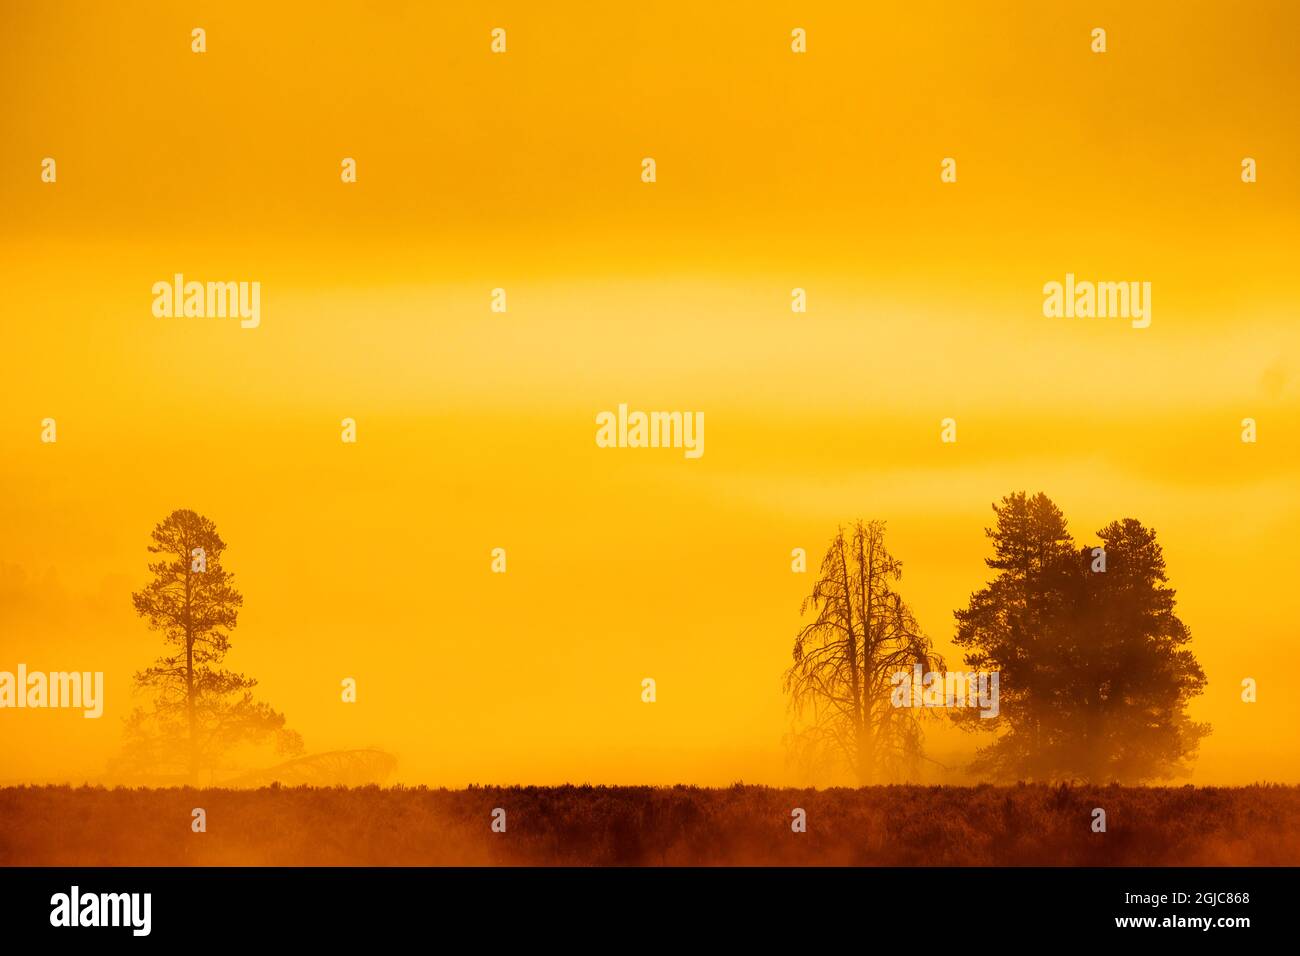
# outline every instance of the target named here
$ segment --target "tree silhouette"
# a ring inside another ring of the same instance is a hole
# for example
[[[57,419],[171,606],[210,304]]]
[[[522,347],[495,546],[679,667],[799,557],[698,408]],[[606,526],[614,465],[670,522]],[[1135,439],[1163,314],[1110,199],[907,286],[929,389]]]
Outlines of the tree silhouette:
[[[1165,561],[1154,532],[1132,518],[1110,524],[1099,532],[1100,546],[1075,547],[1060,509],[1040,492],[1031,498],[1019,491],[994,504],[993,556],[985,562],[999,573],[957,613],[956,645],[967,648],[966,663],[974,669],[1000,671],[1001,716],[981,721],[975,713],[957,712],[953,718],[968,729],[997,732],[997,740],[980,750],[972,769],[1000,779],[1077,779],[1130,782],[1183,775],[1209,727],[1189,720],[1185,704],[1205,687],[1205,675],[1187,646],[1191,635],[1174,612],[1174,591],[1167,586]]]
[[[965,663],[975,670],[1000,672],[1000,717],[989,721],[977,713],[958,711],[952,716],[967,729],[1002,730],[997,743],[981,752],[973,768],[998,776],[1042,776],[1041,757],[1056,728],[1047,726],[1053,714],[1046,704],[1061,676],[1059,627],[1064,621],[1061,602],[1075,551],[1063,513],[1042,493],[1029,498],[1022,492],[1005,497],[1001,506],[993,505],[997,525],[985,532],[993,541],[994,554],[985,564],[999,572],[988,586],[972,595],[967,609],[957,612],[956,646],[969,648]]]
[[[1189,648],[1190,631],[1175,613],[1175,591],[1167,586],[1166,564],[1154,531],[1131,518],[1111,523],[1097,533],[1106,558],[1106,571],[1094,572],[1092,548],[1080,548],[1074,578],[1079,594],[1076,626],[1067,658],[1071,678],[1062,708],[1076,715],[1070,726],[1082,732],[1076,734],[1070,763],[1089,779],[1130,781],[1186,775],[1201,739],[1211,731],[1208,724],[1191,722],[1185,705],[1206,687],[1206,676]]]
[[[242,598],[220,560],[226,546],[211,520],[190,510],[176,510],[154,528],[148,550],[161,558],[148,566],[154,580],[132,597],[136,612],[148,620],[150,628],[162,632],[167,651],[152,666],[135,674],[136,689],[153,693],[152,707],[136,709],[127,720],[127,741],[118,768],[127,773],[184,778],[196,784],[204,770],[210,777],[224,767],[227,756],[243,746],[273,744],[279,754],[301,753],[301,737],[285,728],[285,717],[251,695],[257,680],[219,667],[231,647],[228,633],[235,627]]]
[[[816,617],[796,635],[792,663],[784,680],[796,726],[792,743],[809,763],[843,762],[862,785],[915,772],[924,752],[919,714],[914,709],[891,706],[891,676],[918,663],[930,670],[944,667],[893,584],[901,578],[902,566],[884,547],[884,521],[857,522],[847,531],[839,527],[822,561],[820,575],[810,595],[801,603],[801,615],[812,609]]]

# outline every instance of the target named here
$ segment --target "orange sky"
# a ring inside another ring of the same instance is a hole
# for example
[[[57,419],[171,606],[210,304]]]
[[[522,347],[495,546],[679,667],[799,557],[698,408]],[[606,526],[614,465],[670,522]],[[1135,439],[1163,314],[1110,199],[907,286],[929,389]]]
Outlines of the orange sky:
[[[104,669],[108,697],[101,721],[66,712],[0,712],[0,782],[95,778],[118,743],[133,672],[159,652],[128,596],[146,580],[147,534],[172,508],[191,507],[216,520],[245,603],[228,665],[251,674],[314,750],[376,745],[397,754],[405,782],[797,782],[784,763],[781,679],[811,576],[789,572],[791,547],[819,557],[838,521],[882,517],[906,570],[901,589],[951,662],[952,612],[983,584],[989,504],[1012,490],[1047,491],[1082,540],[1110,519],[1133,516],[1156,528],[1210,687],[1191,712],[1211,724],[1195,782],[1300,781],[1296,687],[1300,328],[1294,290],[1300,239],[1300,68],[1292,50],[1300,9],[1289,3],[913,3],[894,14],[850,4],[750,4],[725,12],[686,3],[593,13],[589,4],[494,4],[489,12],[392,3],[334,3],[293,15],[252,3],[96,4],[8,5],[0,16],[0,272],[6,299],[0,373],[0,668]],[[597,449],[593,416],[618,405],[706,412],[706,455]],[[1067,274],[1153,283],[1153,324],[1043,318],[1041,287]],[[152,316],[150,287],[173,276],[262,283],[262,325]],[[958,761],[970,738],[937,734],[935,755]],[[508,548],[509,573],[489,574],[489,551]],[[958,419],[958,444],[939,444],[939,420]],[[358,704],[339,703],[339,680],[358,679]],[[508,28],[508,53],[488,52],[492,27]],[[358,420],[358,444],[339,442],[341,418]],[[1259,703],[1240,703],[1241,678],[1258,680]],[[508,314],[488,311],[492,288],[508,290]],[[1258,444],[1238,440],[1244,416],[1258,419]],[[939,183],[942,157],[957,158],[958,182]],[[39,442],[42,418],[58,420],[58,444]],[[808,54],[788,50],[794,26],[808,30]],[[808,289],[808,314],[789,311],[794,286]],[[358,183],[340,183],[342,157],[358,160]],[[1108,29],[1108,53],[1089,52],[1094,26]],[[192,27],[208,30],[208,53],[190,52]],[[658,182],[639,181],[642,157],[657,159]],[[1244,156],[1258,160],[1259,182],[1240,182]],[[658,680],[658,703],[639,700],[645,676]],[[45,156],[57,159],[57,183],[39,180]]]

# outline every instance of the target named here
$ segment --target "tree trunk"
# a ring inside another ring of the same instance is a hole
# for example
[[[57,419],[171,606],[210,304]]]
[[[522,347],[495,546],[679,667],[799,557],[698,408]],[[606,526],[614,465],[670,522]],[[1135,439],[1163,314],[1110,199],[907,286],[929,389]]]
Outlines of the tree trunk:
[[[858,748],[859,760],[859,767],[858,774],[860,786],[869,786],[873,784],[874,770],[874,734],[871,722],[870,703],[863,701],[866,712],[863,718]]]
[[[186,689],[187,703],[189,758],[189,772],[190,782],[194,785],[198,785],[198,753],[196,731],[196,710],[193,654],[194,636],[192,602],[192,565],[187,563],[185,606],[186,658]],[[191,557],[188,553],[182,558],[183,562],[189,562]]]
[[[872,707],[871,692],[866,675],[873,673],[874,653],[871,631],[873,616],[873,599],[875,542],[871,526],[859,529],[859,571],[861,583],[860,616],[863,622],[863,664],[864,684],[861,705],[861,729],[859,745],[859,778],[861,786],[869,786],[873,782],[874,770],[874,728],[872,724]]]
[[[850,697],[852,704],[860,776],[863,751],[864,731],[860,708],[862,682],[860,678],[857,641],[853,624],[851,578],[847,564],[845,541],[842,530],[838,542],[843,578],[842,588],[847,636],[847,653],[850,675]]]

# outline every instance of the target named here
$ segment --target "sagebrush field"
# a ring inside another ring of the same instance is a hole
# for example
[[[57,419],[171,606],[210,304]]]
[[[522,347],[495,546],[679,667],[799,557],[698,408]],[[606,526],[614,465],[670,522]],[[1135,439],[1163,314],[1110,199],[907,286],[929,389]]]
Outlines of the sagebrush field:
[[[24,786],[0,790],[0,865],[880,865],[1295,865],[1300,862],[1300,787],[1272,785],[1230,788],[1053,787],[1041,785],[803,790],[736,785],[727,789],[626,787],[473,787],[463,790],[408,788],[119,789]],[[191,832],[192,809],[206,810],[206,833]],[[791,830],[793,808],[806,810],[807,832]],[[495,808],[506,810],[506,832],[491,831]],[[1106,810],[1106,833],[1093,832],[1093,810]]]

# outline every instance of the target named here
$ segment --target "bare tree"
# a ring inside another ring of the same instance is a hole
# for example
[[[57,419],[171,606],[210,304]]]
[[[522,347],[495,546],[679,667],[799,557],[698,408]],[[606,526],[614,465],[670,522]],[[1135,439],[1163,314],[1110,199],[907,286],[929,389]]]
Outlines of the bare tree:
[[[819,766],[834,761],[848,766],[861,785],[913,775],[923,757],[923,735],[916,709],[891,706],[891,676],[919,664],[928,670],[941,670],[944,666],[894,586],[901,578],[902,564],[884,547],[885,522],[857,520],[849,530],[839,528],[822,561],[819,578],[801,606],[801,614],[813,613],[815,618],[798,632],[793,649],[793,663],[784,676],[795,724],[794,743],[804,758]]]

